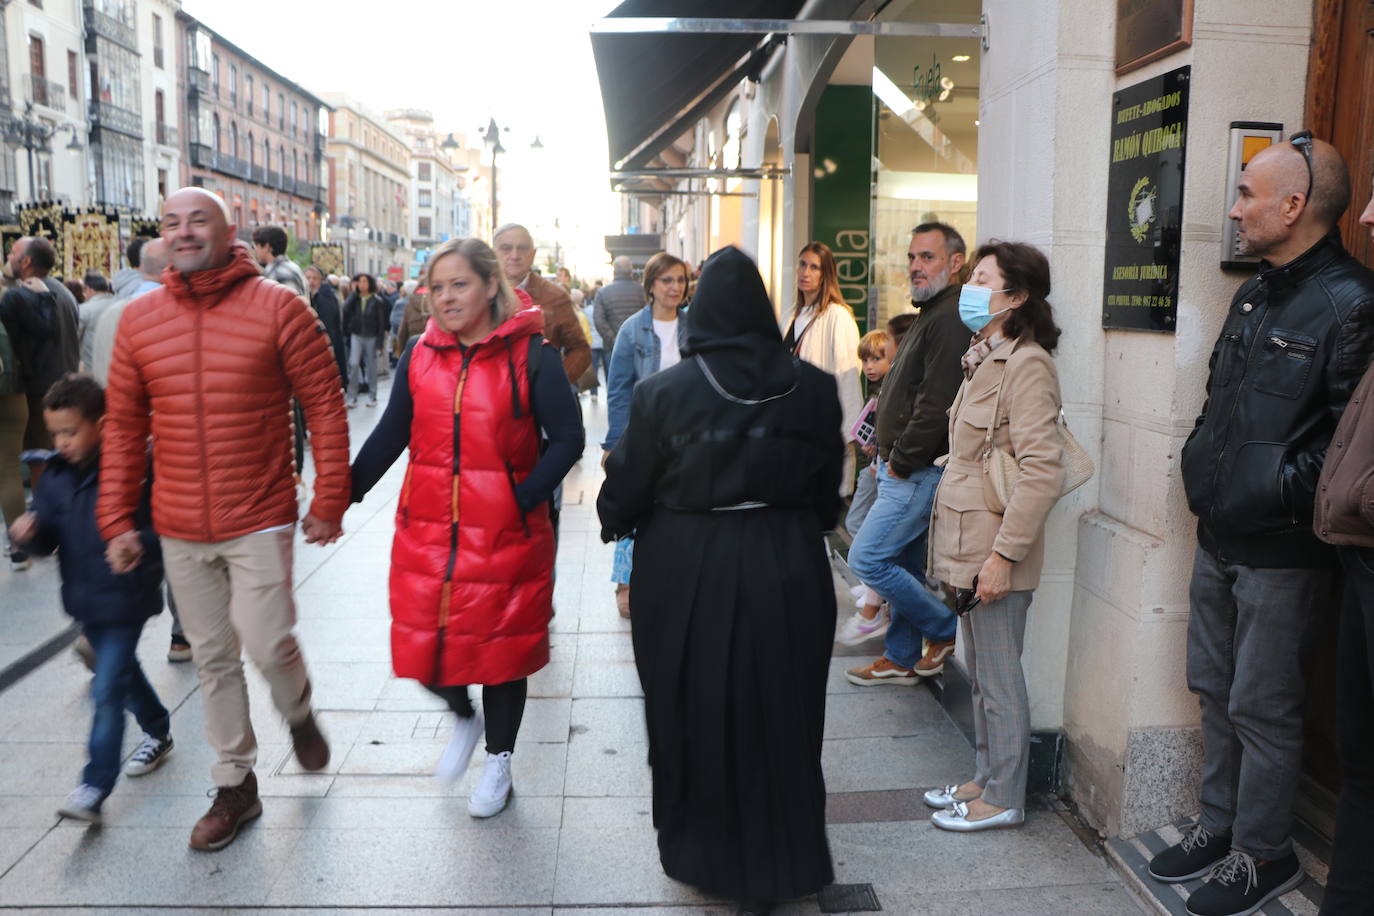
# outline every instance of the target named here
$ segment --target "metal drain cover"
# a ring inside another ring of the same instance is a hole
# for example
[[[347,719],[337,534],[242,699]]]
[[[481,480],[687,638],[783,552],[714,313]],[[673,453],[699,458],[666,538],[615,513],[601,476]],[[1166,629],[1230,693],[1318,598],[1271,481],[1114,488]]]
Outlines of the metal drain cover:
[[[822,889],[817,896],[821,913],[839,913],[873,911],[882,911],[881,907],[871,884],[832,884]]]

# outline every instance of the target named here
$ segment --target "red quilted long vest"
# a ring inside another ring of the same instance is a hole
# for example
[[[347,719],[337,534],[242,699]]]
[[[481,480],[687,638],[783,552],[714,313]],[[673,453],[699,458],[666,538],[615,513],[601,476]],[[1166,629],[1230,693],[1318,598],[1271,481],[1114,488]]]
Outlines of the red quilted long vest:
[[[528,366],[531,336],[542,332],[543,318],[539,308],[525,308],[466,351],[432,320],[410,355],[408,380],[414,406],[408,468],[398,508],[390,578],[393,665],[396,675],[435,685],[504,683],[531,675],[548,662],[555,545],[546,504],[522,515],[512,489],[530,473],[539,459],[539,434],[532,414]]]

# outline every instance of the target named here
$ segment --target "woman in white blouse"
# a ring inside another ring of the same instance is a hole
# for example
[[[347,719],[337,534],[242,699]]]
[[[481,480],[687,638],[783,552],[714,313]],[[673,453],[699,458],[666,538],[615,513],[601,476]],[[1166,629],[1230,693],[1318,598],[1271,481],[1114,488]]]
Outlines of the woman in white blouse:
[[[855,451],[850,431],[863,405],[860,380],[861,364],[858,354],[860,334],[853,314],[841,295],[835,258],[829,246],[817,241],[804,246],[798,258],[796,302],[784,337],[785,345],[798,357],[830,373],[836,380],[843,419],[841,433],[846,445],[845,465],[841,483],[841,495],[848,496],[853,492],[855,476]]]

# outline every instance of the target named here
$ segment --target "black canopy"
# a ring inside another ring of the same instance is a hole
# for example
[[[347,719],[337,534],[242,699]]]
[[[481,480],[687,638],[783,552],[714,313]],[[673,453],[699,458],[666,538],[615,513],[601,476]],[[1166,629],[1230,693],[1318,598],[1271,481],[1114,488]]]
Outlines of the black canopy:
[[[763,64],[762,35],[747,33],[684,34],[680,33],[592,33],[592,45],[604,103],[611,170],[641,168],[731,90],[752,69]],[[793,19],[804,5],[804,0],[693,0],[687,13],[681,0],[625,0],[607,18],[644,17],[673,17],[743,19]]]

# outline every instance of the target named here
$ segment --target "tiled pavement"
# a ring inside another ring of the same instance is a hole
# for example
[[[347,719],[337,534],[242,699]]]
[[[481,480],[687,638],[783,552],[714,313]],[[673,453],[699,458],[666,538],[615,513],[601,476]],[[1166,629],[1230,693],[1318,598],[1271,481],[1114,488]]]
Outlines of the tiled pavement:
[[[91,828],[57,819],[52,813],[79,776],[88,719],[85,672],[65,650],[0,695],[0,906],[26,912],[214,912],[266,908],[276,913],[453,911],[548,914],[581,908],[661,914],[729,912],[728,903],[708,900],[661,874],[651,825],[640,695],[625,622],[616,615],[609,578],[611,547],[599,543],[594,507],[605,406],[583,399],[589,430],[587,455],[566,482],[551,664],[535,676],[513,769],[517,794],[506,813],[487,821],[472,820],[464,810],[470,776],[451,790],[437,786],[429,774],[450,733],[449,717],[425,690],[390,675],[385,582],[394,505],[403,470],[400,462],[364,503],[348,513],[345,540],[324,550],[298,543],[296,569],[301,638],[334,757],[325,774],[301,773],[260,678],[249,675],[265,814],[222,853],[199,854],[185,847],[190,827],[205,808],[211,754],[202,736],[202,712],[193,669],[165,663],[166,616],[149,625],[140,654],[151,679],[174,713],[175,752],[163,769],[141,779],[123,779],[105,806],[105,827]],[[958,836],[934,830],[915,790],[969,775],[972,750],[926,689],[853,688],[841,676],[851,657],[831,663],[825,751],[831,840],[839,882],[872,885],[884,912],[919,914],[1133,914],[1141,911],[1100,853],[1085,846],[1058,813],[1040,806],[1022,830]],[[29,629],[4,635],[0,645],[31,646],[61,629],[51,560],[22,575],[0,572],[4,611]],[[360,407],[351,414],[357,448],[376,414]],[[789,913],[819,913],[817,900],[790,904]]]

